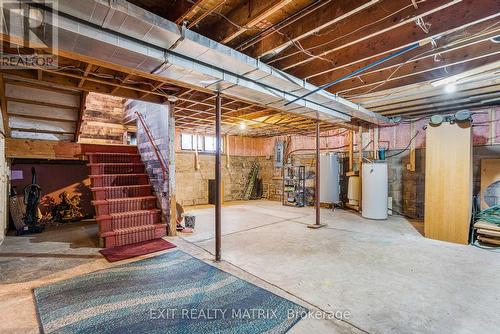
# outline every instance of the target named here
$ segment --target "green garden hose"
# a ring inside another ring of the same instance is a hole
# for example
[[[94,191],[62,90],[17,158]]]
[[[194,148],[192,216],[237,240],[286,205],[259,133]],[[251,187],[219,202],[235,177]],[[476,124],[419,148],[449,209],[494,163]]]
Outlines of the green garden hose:
[[[500,226],[500,205],[495,205],[478,213],[477,217],[479,221],[480,220],[496,224]]]

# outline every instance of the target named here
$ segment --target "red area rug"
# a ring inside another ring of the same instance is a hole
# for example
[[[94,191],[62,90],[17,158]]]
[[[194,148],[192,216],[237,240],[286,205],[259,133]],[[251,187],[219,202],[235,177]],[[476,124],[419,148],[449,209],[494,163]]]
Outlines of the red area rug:
[[[175,245],[169,242],[162,239],[157,239],[155,240],[146,241],[134,244],[113,247],[104,249],[99,251],[109,262],[114,262],[135,257],[152,253],[165,250],[176,247]]]

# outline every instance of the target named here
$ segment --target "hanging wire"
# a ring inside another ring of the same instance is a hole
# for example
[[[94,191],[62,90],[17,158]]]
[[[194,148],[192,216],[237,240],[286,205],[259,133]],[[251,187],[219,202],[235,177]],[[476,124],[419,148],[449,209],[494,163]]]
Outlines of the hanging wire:
[[[389,158],[397,156],[407,151],[410,147],[414,139],[418,136],[419,132],[418,130],[415,135],[411,138],[407,146],[401,151],[397,153],[391,155],[387,155],[386,158]]]

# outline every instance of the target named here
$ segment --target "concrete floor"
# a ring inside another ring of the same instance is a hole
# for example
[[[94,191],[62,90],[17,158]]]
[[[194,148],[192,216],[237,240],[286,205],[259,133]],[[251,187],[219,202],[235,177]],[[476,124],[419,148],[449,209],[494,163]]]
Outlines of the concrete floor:
[[[291,329],[290,333],[409,333],[493,333],[498,331],[500,288],[496,279],[500,276],[500,255],[492,251],[426,239],[404,218],[392,217],[387,221],[366,220],[353,213],[340,210],[322,210],[322,219],[329,227],[318,230],[307,229],[306,225],[314,221],[314,209],[285,207],[276,202],[253,201],[249,202],[228,203],[223,209],[222,263],[214,264],[222,269],[314,310],[351,313],[341,321],[304,319]],[[115,265],[107,263],[98,252],[95,236],[97,230],[94,223],[86,222],[28,237],[7,237],[0,247],[0,333],[37,333],[38,329],[31,289],[41,285]],[[190,254],[211,263],[214,243],[213,236],[213,207],[190,208],[186,211],[196,216],[196,233],[168,239]]]

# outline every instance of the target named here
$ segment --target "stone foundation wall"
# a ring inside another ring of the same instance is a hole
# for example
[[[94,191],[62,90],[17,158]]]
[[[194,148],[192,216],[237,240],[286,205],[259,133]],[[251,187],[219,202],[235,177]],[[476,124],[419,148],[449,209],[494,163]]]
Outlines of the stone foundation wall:
[[[215,158],[215,154],[205,154],[201,153],[198,155],[199,169],[195,170],[195,154],[190,152],[176,152],[176,199],[182,206],[208,204],[208,184],[209,180],[214,179]],[[260,169],[258,177],[262,179],[264,183],[269,183],[278,185],[281,190],[281,170],[273,168],[273,159],[266,157],[229,156],[229,167],[227,161],[227,156],[222,156],[222,177],[224,185],[224,201],[241,200],[247,180],[253,164],[255,162],[259,163]],[[280,195],[272,194],[270,200],[280,200]]]

